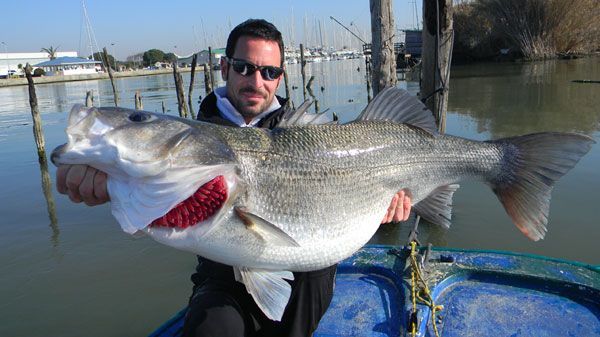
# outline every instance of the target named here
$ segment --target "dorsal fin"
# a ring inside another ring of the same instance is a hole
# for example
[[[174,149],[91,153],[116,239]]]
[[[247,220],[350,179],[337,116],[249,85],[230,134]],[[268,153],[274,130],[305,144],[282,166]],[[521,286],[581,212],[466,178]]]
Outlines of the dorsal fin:
[[[282,117],[280,121],[278,122],[277,127],[284,127],[306,125],[325,124],[331,123],[335,122],[328,118],[325,113],[309,113],[308,108],[312,105],[313,101],[311,100],[306,100],[295,110],[290,110],[285,112]]]
[[[390,87],[381,91],[367,106],[356,121],[362,121],[377,120],[408,124],[419,127],[432,134],[438,134],[434,116],[421,101],[404,90],[394,87]]]

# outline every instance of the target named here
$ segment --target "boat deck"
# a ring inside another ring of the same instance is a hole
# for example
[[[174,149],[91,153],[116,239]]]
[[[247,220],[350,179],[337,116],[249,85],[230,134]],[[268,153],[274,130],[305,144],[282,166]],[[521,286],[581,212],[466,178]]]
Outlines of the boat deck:
[[[439,336],[600,336],[600,269],[594,266],[536,256],[490,251],[473,251],[442,249],[432,249],[428,254],[422,270],[436,305],[444,306],[436,319]],[[412,310],[410,269],[406,265],[407,249],[397,250],[384,246],[370,246],[362,249],[351,257],[339,264],[334,299],[314,335],[319,337],[340,336],[410,336],[409,328]],[[435,336],[431,322],[431,310],[425,304],[417,304],[417,336]],[[179,336],[183,321],[184,310],[150,336]],[[419,248],[422,255],[426,248]]]

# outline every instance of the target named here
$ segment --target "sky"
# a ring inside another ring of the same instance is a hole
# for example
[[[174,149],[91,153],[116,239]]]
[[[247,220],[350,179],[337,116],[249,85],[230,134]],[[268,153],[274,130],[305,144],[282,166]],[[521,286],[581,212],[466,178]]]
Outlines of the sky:
[[[0,52],[39,52],[41,48],[58,47],[58,51],[77,51],[82,56],[89,56],[92,50],[105,48],[119,60],[124,60],[128,56],[154,48],[182,56],[211,47],[224,48],[229,31],[238,24],[249,18],[263,18],[275,24],[282,33],[286,44],[298,46],[301,42],[306,46],[319,45],[322,38],[324,45],[357,47],[362,43],[329,18],[332,16],[370,43],[370,9],[368,0],[267,0],[263,1],[233,0],[190,1],[176,0],[161,1],[115,0],[84,0],[88,21],[85,18],[82,0],[4,0],[1,7],[3,14],[0,24]],[[417,12],[421,17],[421,0],[392,0],[394,5],[394,17],[397,30],[415,28],[415,1],[418,7]],[[86,28],[89,19],[92,35]]]

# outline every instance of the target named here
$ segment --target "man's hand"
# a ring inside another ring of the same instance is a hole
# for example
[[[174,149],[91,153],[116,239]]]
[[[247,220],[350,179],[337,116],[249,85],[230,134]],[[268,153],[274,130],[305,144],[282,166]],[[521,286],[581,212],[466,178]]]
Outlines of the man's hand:
[[[107,174],[87,165],[60,165],[57,170],[56,175],[56,184],[58,192],[62,194],[68,194],[70,200],[76,203],[84,202],[87,206],[93,206],[105,203],[111,200],[107,191]]]
[[[395,194],[388,209],[386,214],[381,222],[382,224],[392,222],[406,221],[409,216],[411,208],[411,201],[410,197],[406,194],[404,190],[402,190]]]

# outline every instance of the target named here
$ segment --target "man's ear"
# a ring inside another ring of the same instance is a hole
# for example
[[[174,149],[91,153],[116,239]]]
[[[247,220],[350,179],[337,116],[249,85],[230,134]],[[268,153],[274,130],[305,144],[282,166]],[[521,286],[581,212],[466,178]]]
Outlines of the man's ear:
[[[225,58],[223,56],[220,61],[220,65],[222,78],[224,81],[227,81],[228,69],[228,64]]]

